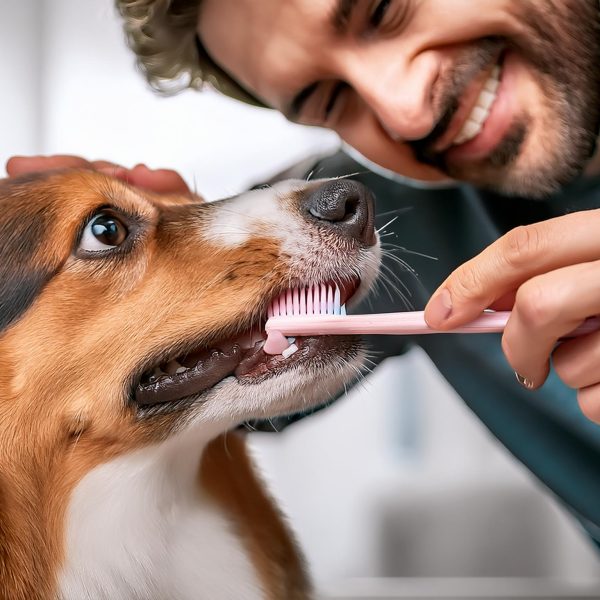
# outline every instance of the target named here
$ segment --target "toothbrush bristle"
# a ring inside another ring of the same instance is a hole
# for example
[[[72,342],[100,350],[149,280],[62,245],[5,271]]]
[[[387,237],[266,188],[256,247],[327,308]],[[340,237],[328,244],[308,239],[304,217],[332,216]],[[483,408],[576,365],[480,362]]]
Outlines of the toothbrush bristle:
[[[341,290],[339,284],[330,284],[320,283],[301,288],[297,287],[284,291],[277,297],[273,299],[267,310],[267,318],[288,316],[309,315],[346,315],[346,306],[341,304]]]

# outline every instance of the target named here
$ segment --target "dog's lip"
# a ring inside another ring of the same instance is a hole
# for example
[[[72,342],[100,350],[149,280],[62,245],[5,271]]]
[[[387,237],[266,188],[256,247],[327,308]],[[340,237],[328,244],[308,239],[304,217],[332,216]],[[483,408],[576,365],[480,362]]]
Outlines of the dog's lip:
[[[136,403],[141,406],[146,406],[174,402],[199,395],[232,375],[246,382],[252,379],[263,379],[268,375],[277,372],[314,357],[320,349],[335,346],[335,338],[330,335],[325,343],[317,342],[318,338],[299,338],[295,341],[298,351],[289,357],[267,355],[262,350],[266,336],[264,332],[265,319],[261,318],[253,326],[236,336],[203,348],[193,347],[186,353],[180,353],[176,358],[164,360],[138,378],[134,386],[134,395]],[[339,284],[341,293],[342,303],[348,302],[360,286],[360,278],[356,280]]]
[[[219,348],[212,348],[196,352],[193,360],[194,364],[179,373],[164,373],[155,376],[155,380],[142,378],[135,388],[135,397],[138,404],[142,405],[152,405],[179,400],[186,397],[198,394],[212,387],[228,376],[232,374],[243,358],[244,352],[239,343],[219,343]]]

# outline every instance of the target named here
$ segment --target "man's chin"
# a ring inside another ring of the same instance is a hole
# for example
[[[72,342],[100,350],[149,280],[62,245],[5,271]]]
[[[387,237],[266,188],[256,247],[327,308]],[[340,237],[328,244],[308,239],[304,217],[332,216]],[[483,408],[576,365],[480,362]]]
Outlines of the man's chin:
[[[586,143],[580,139],[578,144],[569,144],[559,141],[533,144],[527,139],[526,128],[514,130],[515,135],[494,153],[485,159],[466,163],[444,161],[438,164],[449,177],[486,189],[509,196],[520,196],[535,199],[542,199],[556,192],[583,174],[595,169],[595,173],[600,173],[600,152],[596,152],[596,145],[588,139]],[[540,150],[543,146],[554,148],[553,152],[540,156]]]
[[[526,198],[541,200],[557,192],[566,185],[576,179],[586,171],[586,163],[574,164],[558,164],[560,160],[549,162],[542,164],[534,164],[522,157],[511,164],[500,168],[484,164],[466,169],[448,170],[454,178],[494,192],[509,196],[518,196]],[[600,173],[600,163],[597,166]]]

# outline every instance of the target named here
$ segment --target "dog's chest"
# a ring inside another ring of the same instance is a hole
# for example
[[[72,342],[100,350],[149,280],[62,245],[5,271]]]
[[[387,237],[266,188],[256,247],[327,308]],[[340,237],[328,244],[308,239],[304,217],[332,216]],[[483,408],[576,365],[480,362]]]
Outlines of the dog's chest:
[[[231,600],[265,598],[252,564],[233,528],[216,506],[206,499],[185,474],[185,465],[171,466],[164,456],[148,456],[152,452],[160,453],[160,449],[151,449],[135,455],[118,459],[96,468],[80,482],[74,492],[68,509],[65,537],[65,560],[59,578],[59,591],[63,600],[108,599],[114,600],[155,599],[186,600],[190,599]]]

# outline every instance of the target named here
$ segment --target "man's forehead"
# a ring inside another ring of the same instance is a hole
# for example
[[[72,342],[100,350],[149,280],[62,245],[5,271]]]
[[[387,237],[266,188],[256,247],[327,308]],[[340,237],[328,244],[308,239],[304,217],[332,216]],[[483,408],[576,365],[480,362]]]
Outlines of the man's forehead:
[[[263,0],[203,0],[198,26],[198,32],[205,48],[215,61],[234,78],[263,100],[281,110],[286,108],[285,103],[309,82],[311,70],[326,62],[326,47],[323,43],[335,37],[337,28],[343,27],[353,7],[359,0]]]

